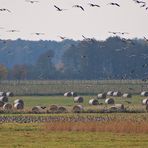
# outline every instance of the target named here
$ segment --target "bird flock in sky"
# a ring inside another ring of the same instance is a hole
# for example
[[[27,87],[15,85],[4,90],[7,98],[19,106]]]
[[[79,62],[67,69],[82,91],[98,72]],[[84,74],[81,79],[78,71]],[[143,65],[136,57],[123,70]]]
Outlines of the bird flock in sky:
[[[139,8],[145,8],[145,10],[148,10],[148,6],[146,2],[145,1],[135,0],[131,0],[134,2],[138,5],[141,7]],[[120,32],[108,31],[108,33],[113,35],[120,36],[120,35],[122,36],[127,34],[131,34],[127,32]],[[118,3],[112,2],[105,4],[108,5],[120,8],[122,6]],[[83,11],[85,11],[85,9],[82,5],[76,4],[77,5],[73,5],[72,8],[77,8]],[[61,12],[67,10],[69,9],[65,9],[58,7],[60,6],[54,5],[53,6],[57,11]],[[9,13],[13,13],[12,11],[6,8],[0,8],[0,13],[5,12]],[[40,3],[40,1],[34,0],[26,0],[24,1],[31,4],[35,4]],[[94,3],[89,3],[87,4],[91,7],[95,7],[98,8],[103,7],[98,4]],[[41,36],[39,35],[43,35],[46,33],[40,32],[34,32],[36,33],[31,33],[32,35]],[[7,32],[15,33],[16,32],[20,32],[19,30],[13,29],[11,30],[7,30]],[[83,39],[88,41],[92,41],[92,38],[88,38],[83,35],[82,36]],[[67,39],[69,38],[60,35],[56,36],[58,37],[62,40]],[[144,35],[143,39],[147,42],[148,42],[148,40]],[[4,29],[4,27],[0,27],[0,31],[2,29]],[[126,38],[123,38],[123,42],[124,40]]]

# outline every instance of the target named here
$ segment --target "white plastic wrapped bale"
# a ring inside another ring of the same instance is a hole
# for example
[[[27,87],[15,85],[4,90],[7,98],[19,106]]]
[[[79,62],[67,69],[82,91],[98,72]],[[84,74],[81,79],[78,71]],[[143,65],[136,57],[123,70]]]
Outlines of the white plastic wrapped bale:
[[[114,91],[113,93],[113,91],[108,91],[107,94],[107,96],[113,96]]]
[[[128,93],[124,93],[122,97],[125,98],[131,98],[132,96],[132,95]]]
[[[23,104],[24,106],[24,101],[21,99],[16,99],[15,101],[14,99],[14,104],[18,104],[16,103]]]
[[[84,100],[83,97],[79,96],[75,97],[74,97],[73,101],[74,99],[74,103],[83,103]]]
[[[146,98],[142,100],[142,104],[144,105],[148,105],[148,98]]]
[[[11,110],[12,109],[12,105],[10,103],[6,103],[3,105],[3,109],[6,110]]]
[[[97,98],[100,99],[105,99],[107,94],[105,93],[101,93],[97,95]]]
[[[142,93],[141,91],[141,96],[148,96],[148,92],[147,91],[143,91]]]
[[[89,105],[98,105],[99,103],[97,99],[93,99],[89,100]]]
[[[113,91],[113,96],[116,97],[121,97],[122,95],[123,94],[119,91],[115,91],[114,93]]]
[[[12,92],[6,92],[6,96],[9,97],[13,97],[14,95],[14,93]]]
[[[6,93],[4,92],[0,92],[0,96],[6,96]]]
[[[71,92],[67,92],[63,94],[65,95],[63,96],[67,97],[71,97],[72,96]]]
[[[21,103],[16,103],[15,105],[14,103],[14,108],[18,110],[20,110],[24,109],[24,105]]]
[[[105,101],[106,104],[114,104],[115,102],[113,98],[107,98]]]
[[[84,109],[82,105],[75,105],[72,110],[73,112],[78,113],[82,112]]]
[[[1,96],[0,99],[0,101],[4,102],[8,102],[8,98],[5,96]]]
[[[77,95],[77,93],[75,92],[71,92],[71,96],[76,97]]]

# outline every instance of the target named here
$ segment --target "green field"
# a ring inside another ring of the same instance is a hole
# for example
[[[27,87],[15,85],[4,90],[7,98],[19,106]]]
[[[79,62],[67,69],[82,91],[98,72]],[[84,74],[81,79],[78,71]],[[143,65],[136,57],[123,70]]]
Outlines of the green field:
[[[148,147],[148,115],[146,112],[145,106],[141,104],[142,99],[145,98],[139,95],[142,90],[147,90],[147,84],[137,80],[133,80],[119,81],[112,80],[108,81],[1,81],[0,86],[0,91],[12,91],[16,95],[13,97],[9,97],[9,103],[13,104],[14,99],[23,99],[25,106],[24,110],[18,112],[13,109],[8,112],[0,112],[0,148],[22,148],[26,147],[31,148],[37,147],[38,148],[55,148],[59,147],[64,148],[81,148],[85,147],[92,148],[98,147],[102,148],[113,147],[127,147],[142,148]],[[100,105],[93,106],[88,104],[89,100],[92,98],[96,98],[97,94],[101,92],[106,92],[110,90],[118,90],[122,92],[128,92],[133,94],[132,98],[124,99],[121,97],[115,97],[115,104],[124,104],[127,112],[123,113],[112,113],[100,112],[107,109],[111,106],[104,103],[104,99],[99,100]],[[64,97],[63,94],[68,91],[74,91],[84,98],[82,105],[84,108],[84,112],[79,114],[72,113],[72,107],[77,104],[73,102],[73,97]],[[54,114],[46,111],[53,105],[62,106],[67,109],[68,113],[60,114]],[[30,112],[33,106],[38,106],[36,105],[46,106],[45,111],[40,114],[33,114]],[[4,111],[1,107],[0,111]],[[95,113],[91,111],[95,111]]]
[[[85,148],[83,147],[91,148],[100,147],[98,148],[123,147],[146,148],[148,145],[148,127],[144,125],[148,125],[148,121],[147,114],[140,114],[142,115],[134,114],[98,114],[94,116],[102,117],[110,117],[117,124],[120,120],[121,127],[116,125],[116,127],[114,127],[113,123],[104,122],[101,126],[106,124],[112,126],[113,126],[113,131],[108,131],[107,127],[102,131],[103,126],[100,131],[95,131],[95,129],[94,128],[91,132],[89,129],[85,131],[78,131],[77,129],[69,130],[65,129],[61,131],[60,129],[56,129],[56,125],[57,126],[61,125],[57,122],[53,131],[47,129],[45,125],[47,124],[45,123],[1,123],[0,130],[0,147],[3,148],[21,148],[25,147],[32,148],[36,147],[37,148],[54,148],[58,147],[67,148]],[[116,129],[127,128],[127,126],[130,126],[129,130],[116,131]],[[136,128],[140,128],[140,130],[136,131],[132,131],[133,125],[136,125]],[[51,117],[58,116],[66,116],[68,115],[62,114],[58,115],[43,115],[46,116],[53,116]],[[82,115],[79,115],[85,118],[88,116],[93,116],[92,114],[86,114]],[[126,124],[124,128],[124,124],[127,122],[131,121],[131,126],[130,125]],[[68,116],[72,116],[77,118],[77,115],[72,114]],[[88,127],[91,126],[91,123],[88,123]],[[79,123],[77,122],[72,124],[74,124],[74,125]],[[40,115],[35,115],[36,116],[42,116]],[[34,116],[34,115],[30,115],[30,116]],[[98,126],[100,126],[99,123]]]
[[[26,95],[30,96],[31,95],[62,95],[66,92],[69,91],[73,91],[79,93],[77,94],[86,95],[95,95],[101,92],[106,92],[110,90],[115,91],[120,91],[124,93],[125,92],[129,92],[133,94],[138,94],[143,90],[147,90],[147,82],[143,82],[140,80],[70,80],[55,80],[35,81],[29,81],[26,80],[22,81],[0,81],[0,91],[9,91],[14,92],[15,95]]]
[[[73,106],[77,104],[73,102],[73,97],[55,96],[14,96],[16,97],[9,98],[9,102],[12,104],[15,99],[20,99],[24,100],[25,106],[24,110],[27,109],[27,110],[31,110],[31,108],[38,105],[41,106],[46,106],[48,109],[51,105],[55,104],[54,105],[62,106],[66,107],[69,111],[71,111]],[[145,108],[145,106],[141,104],[143,97],[142,97],[138,95],[134,95],[132,98],[124,99],[121,97],[115,97],[115,103],[118,104],[124,104],[125,108],[129,109],[130,110],[136,110],[144,112],[146,111]],[[80,104],[87,110],[90,109],[98,110],[101,109],[105,109],[111,106],[112,105],[106,105],[105,103],[105,99],[101,99],[100,98],[99,103],[103,104],[102,105],[98,105],[94,106],[88,104],[89,100],[92,98],[96,98],[96,96],[83,96],[84,98],[84,102]],[[131,103],[132,104],[128,104],[127,101],[130,101]]]

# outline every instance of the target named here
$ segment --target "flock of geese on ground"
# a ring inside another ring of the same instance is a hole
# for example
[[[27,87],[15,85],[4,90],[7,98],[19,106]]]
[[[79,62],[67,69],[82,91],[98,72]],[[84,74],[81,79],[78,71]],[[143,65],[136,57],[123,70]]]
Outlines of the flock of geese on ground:
[[[142,8],[145,8],[145,10],[148,10],[148,6],[146,2],[144,1],[136,0],[132,0]],[[111,31],[107,32],[113,35],[117,35],[115,36],[130,34],[127,32],[114,32]],[[118,3],[112,2],[105,4],[108,5],[120,8],[122,6]],[[91,7],[101,8],[103,6],[98,5],[100,4],[93,3],[89,3],[87,4]],[[83,11],[85,11],[85,10],[84,6],[77,4],[75,5],[73,5],[72,8],[78,8]],[[65,9],[58,7],[60,6],[54,5],[53,6],[56,10],[60,12],[63,11],[67,10],[69,9]],[[38,3],[40,3],[40,1],[34,0],[25,0],[25,2],[33,4]],[[5,12],[12,13],[12,11],[6,8],[0,8],[0,12]],[[37,36],[43,35],[46,33],[36,32],[34,33],[30,33]],[[20,32],[19,30],[13,29],[11,30],[7,30],[7,32],[15,33],[16,32]],[[82,36],[82,38],[85,40],[90,41],[94,40],[92,38],[88,38],[83,35]],[[61,40],[68,39],[67,37],[62,36],[58,35],[57,38],[58,36]],[[148,42],[148,38],[144,37],[144,40]],[[4,29],[4,27],[0,27],[0,29]],[[123,41],[127,39],[123,38]]]

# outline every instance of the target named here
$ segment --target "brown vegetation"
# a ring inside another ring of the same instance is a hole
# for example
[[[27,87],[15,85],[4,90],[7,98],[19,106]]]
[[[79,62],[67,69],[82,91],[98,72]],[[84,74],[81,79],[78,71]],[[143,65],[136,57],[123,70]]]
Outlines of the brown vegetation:
[[[135,121],[125,120],[123,121],[108,121],[94,122],[96,121],[90,122],[80,122],[82,121],[76,122],[67,122],[62,121],[54,122],[50,122],[45,124],[45,130],[48,131],[78,131],[95,132],[106,132],[123,133],[148,133],[148,122],[146,121]]]

